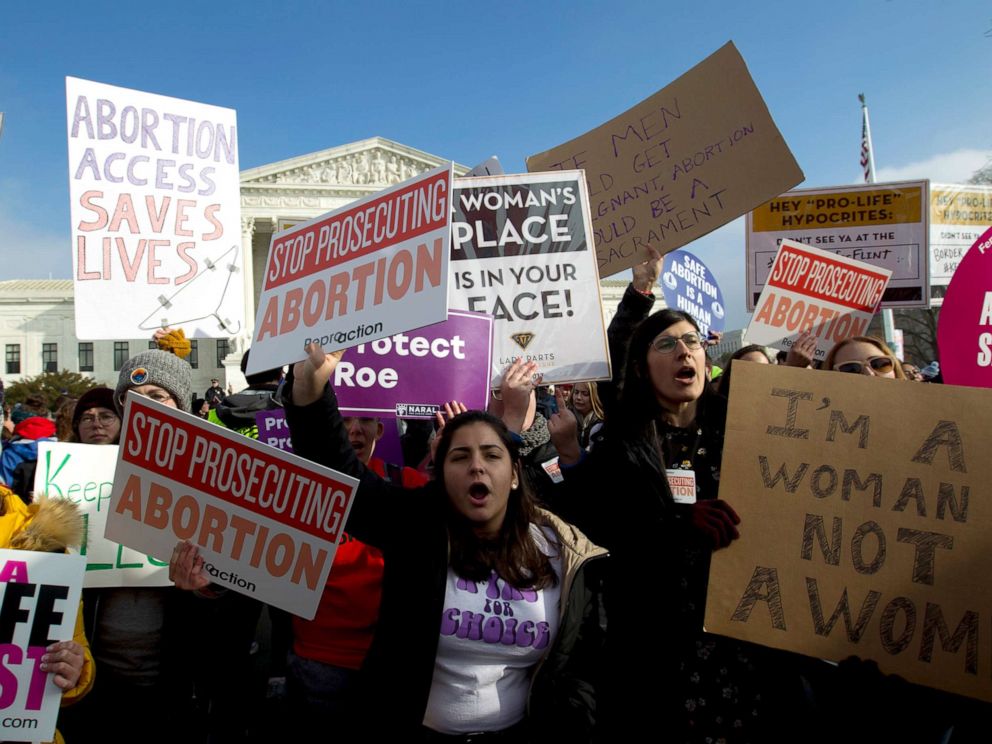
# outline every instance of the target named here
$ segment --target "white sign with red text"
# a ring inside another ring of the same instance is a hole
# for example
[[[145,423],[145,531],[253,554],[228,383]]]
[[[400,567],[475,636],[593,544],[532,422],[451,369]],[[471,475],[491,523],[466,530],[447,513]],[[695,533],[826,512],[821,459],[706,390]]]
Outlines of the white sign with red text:
[[[747,343],[760,344],[787,351],[802,332],[811,331],[816,339],[815,360],[822,360],[833,345],[846,338],[864,334],[880,303],[891,274],[888,270],[785,239],[781,244],[746,333]]]
[[[314,616],[349,513],[357,480],[132,393],[128,395],[118,460],[105,537],[142,552],[168,558],[179,541],[188,540],[198,545],[211,581],[310,620]]]
[[[451,210],[452,167],[450,163],[273,236],[263,279],[247,373],[270,369],[303,359],[306,344],[319,341],[327,350],[346,348],[446,320]]]
[[[76,335],[83,340],[138,338],[164,326],[182,327],[189,337],[231,338],[244,329],[244,281],[240,218],[240,184],[236,114],[235,110],[67,77],[66,82],[70,204]]]

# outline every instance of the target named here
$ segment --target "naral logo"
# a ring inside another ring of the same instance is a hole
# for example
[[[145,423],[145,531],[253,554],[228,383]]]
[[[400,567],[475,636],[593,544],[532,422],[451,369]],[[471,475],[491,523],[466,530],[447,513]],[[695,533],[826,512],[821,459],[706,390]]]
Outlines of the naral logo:
[[[534,338],[536,334],[528,332],[522,332],[520,333],[512,334],[511,339],[519,345],[522,349],[526,349]]]
[[[395,407],[397,417],[431,417],[440,410],[440,405],[422,404],[397,403]]]

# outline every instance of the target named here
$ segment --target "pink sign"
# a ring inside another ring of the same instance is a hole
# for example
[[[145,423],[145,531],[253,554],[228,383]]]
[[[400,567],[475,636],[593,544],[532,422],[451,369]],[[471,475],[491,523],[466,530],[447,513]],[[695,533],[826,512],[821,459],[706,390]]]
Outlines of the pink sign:
[[[945,382],[950,384],[992,388],[992,227],[982,234],[965,255],[952,277],[943,302],[938,327],[938,340],[941,370]]]

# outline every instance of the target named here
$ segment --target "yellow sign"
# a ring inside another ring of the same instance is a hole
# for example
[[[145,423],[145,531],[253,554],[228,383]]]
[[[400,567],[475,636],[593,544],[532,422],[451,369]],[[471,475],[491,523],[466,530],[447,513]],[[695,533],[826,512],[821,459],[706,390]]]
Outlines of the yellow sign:
[[[852,227],[889,225],[907,223],[919,223],[923,201],[923,189],[919,187],[901,187],[813,194],[790,193],[771,200],[753,211],[752,230],[756,232],[778,231],[791,228],[802,229],[829,227]]]

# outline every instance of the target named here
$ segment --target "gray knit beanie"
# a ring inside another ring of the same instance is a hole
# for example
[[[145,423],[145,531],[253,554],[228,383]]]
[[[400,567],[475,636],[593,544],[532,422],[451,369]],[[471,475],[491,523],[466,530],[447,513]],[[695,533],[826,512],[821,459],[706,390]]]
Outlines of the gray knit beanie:
[[[154,384],[168,391],[176,401],[179,408],[187,413],[191,411],[192,383],[192,370],[188,363],[173,353],[155,349],[143,352],[129,358],[121,368],[114,398],[118,410],[123,416],[123,406],[122,399],[128,390],[146,384]]]

